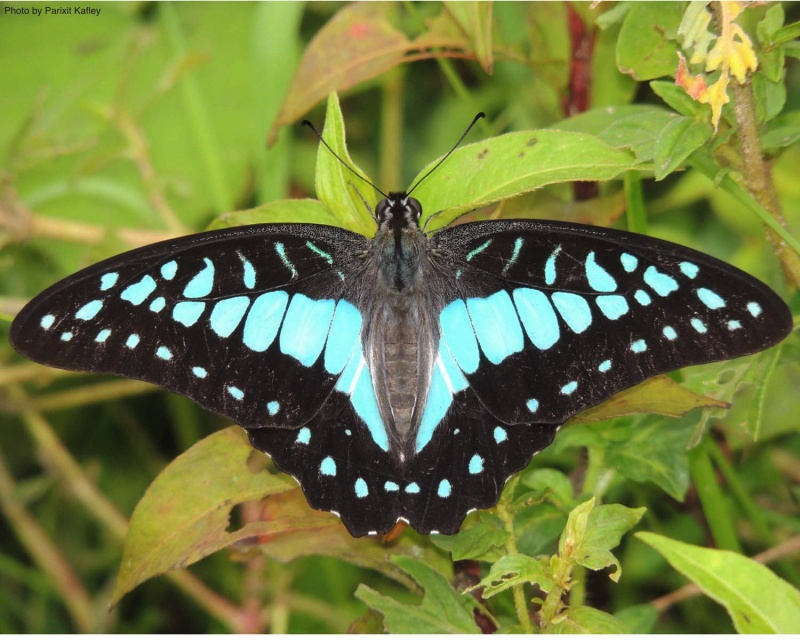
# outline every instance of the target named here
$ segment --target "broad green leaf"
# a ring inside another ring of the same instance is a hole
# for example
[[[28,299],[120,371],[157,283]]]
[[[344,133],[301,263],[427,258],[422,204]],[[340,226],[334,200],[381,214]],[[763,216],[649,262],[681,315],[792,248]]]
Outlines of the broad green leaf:
[[[635,166],[635,160],[628,152],[620,151],[590,135],[554,130],[536,130],[510,133],[457,149],[433,175],[421,184],[413,195],[425,204],[425,217],[435,216],[427,228],[431,230],[444,226],[465,212],[554,183],[579,180],[608,180]],[[438,160],[433,162],[421,171],[415,181],[427,173]]]
[[[649,413],[674,417],[679,417],[696,408],[728,408],[728,403],[709,397],[699,395],[675,382],[666,376],[661,375],[644,381],[636,386],[618,393],[601,404],[582,412],[570,420],[569,424],[586,423],[599,421],[617,417]]]
[[[463,528],[456,534],[452,548],[452,557],[454,561],[466,559],[485,559],[486,554],[491,551],[502,553],[502,549],[508,538],[508,532],[502,529],[494,518],[482,518],[479,522],[467,528]]]
[[[631,631],[626,624],[610,614],[592,607],[581,605],[566,608],[562,616],[558,617],[557,621],[546,627],[545,633],[554,634],[627,634]]]
[[[710,107],[696,101],[690,97],[684,88],[672,82],[666,81],[655,80],[650,82],[651,89],[670,107],[680,114],[689,117],[702,121],[710,121]]]
[[[664,127],[657,138],[654,153],[654,168],[656,180],[662,180],[680,166],[687,157],[711,138],[713,131],[712,125],[687,117],[682,117],[674,120]]]
[[[290,490],[296,485],[289,476],[249,471],[247,461],[253,451],[243,430],[238,427],[230,427],[203,439],[168,465],[152,483],[134,511],[124,545],[121,566],[112,597],[112,603],[117,602],[122,596],[147,579],[171,569],[184,567],[236,541],[255,535],[248,527],[235,531],[229,531],[231,509],[237,504]]]
[[[768,124],[766,132],[762,136],[762,144],[765,150],[773,152],[781,148],[788,147],[800,138],[800,111],[799,110],[789,111],[777,117]]]
[[[650,532],[639,532],[636,536],[657,550],[675,569],[694,582],[711,598],[726,608],[738,633],[796,633],[800,628],[800,592],[767,568],[753,560],[734,552],[703,548],[674,540]]]
[[[393,561],[404,571],[409,574],[424,591],[422,601],[416,605],[402,603],[381,594],[363,584],[357,588],[355,595],[366,604],[382,613],[386,630],[391,633],[410,634],[415,633],[449,633],[469,634],[479,633],[472,612],[477,603],[471,596],[457,593],[442,574],[421,561],[407,557],[394,557]]]
[[[532,556],[551,552],[553,545],[558,539],[566,525],[567,517],[566,509],[562,507],[557,507],[549,503],[529,504],[525,493],[514,504],[516,515],[514,522],[514,529],[517,539],[517,546],[520,552]]]
[[[657,608],[650,604],[644,604],[640,605],[635,605],[615,612],[614,617],[621,621],[629,629],[628,633],[637,634],[653,633],[652,632],[659,617],[659,612]],[[628,573],[629,579],[631,574]]]
[[[548,592],[556,586],[548,566],[548,562],[546,558],[542,560],[521,554],[508,554],[493,564],[485,578],[474,588],[483,587],[483,598],[489,598],[516,585],[529,584],[538,584],[543,591]]]
[[[472,48],[478,61],[487,73],[491,75],[493,66],[492,13],[492,2],[483,1],[483,2],[445,2],[446,11],[455,18],[462,30],[468,37]]]
[[[331,226],[341,226],[340,219],[319,201],[311,199],[293,199],[275,201],[250,209],[231,212],[222,215],[215,219],[208,229],[220,229],[254,224],[277,223],[306,223],[323,224]]]
[[[646,510],[646,508],[632,509],[619,505],[605,505],[595,506],[595,497],[578,506],[571,512],[565,529],[559,542],[559,554],[563,559],[572,558],[576,563],[593,570],[598,570],[614,565],[618,568],[608,577],[617,582],[621,574],[621,566],[610,550],[618,545],[623,534],[635,526]]]
[[[634,421],[630,426],[630,430],[620,427],[627,435],[623,438],[615,438],[615,443],[607,448],[605,460],[606,464],[616,469],[628,479],[637,482],[652,482],[677,500],[682,500],[689,485],[688,456],[687,448],[696,424],[696,419],[686,418],[676,420],[664,418],[647,418],[643,417]]]
[[[374,201],[371,187],[357,178],[350,169],[362,176],[367,176],[350,158],[346,147],[344,123],[337,94],[333,93],[329,95],[323,138],[341,160],[337,158],[321,142],[318,149],[315,185],[317,197],[337,218],[343,227],[370,237],[376,232],[375,224],[364,202],[357,194],[363,194],[367,202]]]
[[[543,468],[536,468],[522,473],[519,483],[533,490],[531,498],[535,500],[546,499],[553,504],[566,510],[571,507],[574,501],[574,490],[568,477],[563,473],[555,469]]]
[[[621,28],[617,44],[617,65],[621,71],[640,81],[649,80],[668,75],[673,75],[677,64],[677,31],[682,18],[683,3],[665,2],[634,3],[631,9],[626,15]]]

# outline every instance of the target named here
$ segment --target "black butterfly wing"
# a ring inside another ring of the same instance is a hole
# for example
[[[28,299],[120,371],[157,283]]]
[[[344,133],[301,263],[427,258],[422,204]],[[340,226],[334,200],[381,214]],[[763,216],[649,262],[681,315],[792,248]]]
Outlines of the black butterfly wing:
[[[494,417],[507,424],[547,423],[559,425],[575,414],[651,376],[685,366],[737,357],[762,350],[782,340],[792,329],[792,317],[786,305],[773,291],[751,276],[712,257],[672,243],[635,234],[575,224],[538,221],[476,222],[446,229],[433,236],[438,258],[456,274],[457,297],[440,312],[441,331],[471,388]]]
[[[358,313],[354,313],[360,258],[369,243],[364,237],[331,226],[287,224],[283,225],[258,225],[197,234],[127,252],[86,269],[58,283],[34,298],[18,315],[11,327],[11,342],[18,351],[37,362],[65,369],[118,374],[151,382],[183,395],[243,426],[299,427],[321,410],[359,338]],[[335,339],[326,343],[329,331]]]

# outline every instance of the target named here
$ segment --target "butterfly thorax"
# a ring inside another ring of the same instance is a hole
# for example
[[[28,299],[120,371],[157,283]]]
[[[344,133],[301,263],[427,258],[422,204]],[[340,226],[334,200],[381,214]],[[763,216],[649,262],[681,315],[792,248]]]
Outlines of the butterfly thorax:
[[[364,336],[364,348],[374,373],[374,386],[382,418],[389,429],[394,446],[400,451],[409,449],[427,396],[431,357],[436,341],[430,314],[426,273],[428,265],[428,240],[417,224],[422,211],[419,202],[403,193],[393,193],[375,208],[380,228],[373,240],[373,252],[376,276],[375,298],[372,302],[369,327]]]

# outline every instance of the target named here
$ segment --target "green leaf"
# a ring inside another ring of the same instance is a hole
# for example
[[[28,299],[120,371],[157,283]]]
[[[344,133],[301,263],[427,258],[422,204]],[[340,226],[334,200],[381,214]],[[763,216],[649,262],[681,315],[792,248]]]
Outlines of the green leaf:
[[[615,149],[604,141],[589,135],[555,130],[537,130],[510,133],[457,149],[439,169],[413,193],[425,205],[427,218],[435,215],[428,227],[429,231],[447,225],[462,213],[554,183],[579,180],[600,181],[614,178],[635,165],[635,160],[629,153]],[[438,160],[430,164],[421,171],[415,181],[426,173]]]
[[[691,98],[684,88],[672,82],[655,80],[650,82],[651,89],[669,106],[677,112],[682,115],[704,121],[710,121],[711,114],[710,108],[707,104],[701,103]]]
[[[796,633],[800,627],[800,592],[764,566],[737,553],[704,548],[680,542],[650,532],[641,532],[635,535],[662,554],[675,569],[694,582],[711,598],[725,607],[739,633]]]
[[[346,148],[344,123],[337,94],[333,93],[329,95],[323,138],[334,152],[339,156],[340,160],[327,148],[321,143],[318,148],[315,187],[317,196],[322,203],[335,214],[343,227],[370,237],[376,232],[375,223],[369,213],[367,206],[357,194],[367,192],[366,202],[375,201],[371,195],[372,189],[356,177],[348,167],[352,168],[360,176],[366,175],[351,159]]]
[[[468,528],[464,528],[456,534],[451,554],[454,561],[466,559],[482,559],[491,551],[500,553],[508,538],[508,533],[495,518],[482,518],[479,522]]]
[[[635,526],[646,510],[646,508],[632,509],[619,505],[605,505],[595,506],[595,497],[576,507],[570,513],[567,524],[559,542],[559,555],[565,559],[571,558],[580,565],[593,570],[599,570],[615,564],[618,569],[608,576],[616,582],[621,575],[621,568],[618,561],[610,551],[619,544],[622,535]]]
[[[558,617],[556,622],[546,627],[545,632],[555,634],[627,634],[632,633],[626,624],[610,614],[592,607],[581,605],[567,608],[563,615]]]
[[[424,592],[421,602],[417,605],[404,604],[381,594],[363,584],[358,587],[355,593],[356,597],[372,608],[381,612],[384,617],[384,626],[388,632],[404,634],[421,633],[479,633],[472,612],[477,602],[470,596],[457,593],[443,575],[428,565],[416,559],[405,557],[395,557],[391,559],[404,571],[409,574]]]
[[[574,502],[574,490],[568,477],[557,469],[539,468],[524,472],[520,478],[520,484],[533,490],[531,498],[535,500],[546,499],[553,504],[565,510],[571,508]]]
[[[679,167],[688,156],[710,139],[713,134],[713,128],[709,123],[699,122],[692,118],[682,117],[672,121],[662,129],[656,141],[654,153],[654,170],[656,180],[662,180]]]
[[[800,111],[794,110],[780,115],[768,123],[766,132],[763,135],[761,141],[765,150],[773,152],[781,148],[788,147],[800,138]]]
[[[654,606],[650,604],[644,604],[640,605],[635,605],[615,612],[614,617],[621,621],[628,629],[628,633],[635,634],[641,634],[652,633],[659,616],[659,610]],[[630,579],[630,572],[628,576]]]
[[[212,230],[255,224],[274,223],[302,223],[323,224],[331,226],[341,226],[341,220],[319,201],[311,199],[293,199],[275,201],[250,209],[236,211],[224,214],[215,219],[208,228]]]
[[[475,588],[483,587],[483,598],[489,598],[516,585],[529,584],[538,584],[543,591],[548,592],[555,587],[555,582],[548,568],[549,563],[546,558],[541,560],[520,554],[510,554],[502,558],[493,564],[486,576]]]
[[[677,64],[677,31],[682,19],[683,4],[670,2],[635,3],[624,19],[617,44],[617,65],[622,72],[633,76],[636,80],[643,81],[674,74]]]
[[[231,427],[203,439],[168,465],[152,483],[134,511],[124,545],[121,566],[111,599],[114,604],[125,594],[149,578],[175,568],[185,567],[236,541],[251,537],[257,533],[247,526],[236,531],[229,531],[231,509],[237,504],[294,489],[295,484],[289,476],[249,471],[247,462],[253,451],[243,429]]]

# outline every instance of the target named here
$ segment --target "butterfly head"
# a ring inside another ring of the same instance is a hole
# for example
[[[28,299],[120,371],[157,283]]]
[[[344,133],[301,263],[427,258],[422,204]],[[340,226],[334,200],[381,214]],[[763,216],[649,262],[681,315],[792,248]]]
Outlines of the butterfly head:
[[[419,201],[403,192],[391,193],[384,199],[379,202],[376,208],[376,216],[381,230],[393,230],[409,228],[415,229],[419,227],[419,221],[422,211],[422,207]]]

